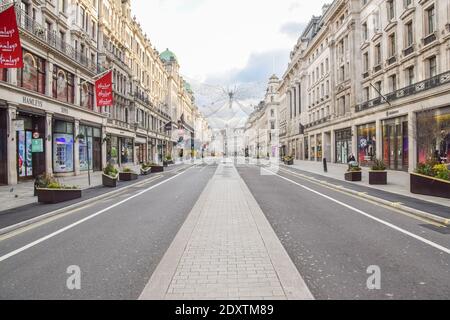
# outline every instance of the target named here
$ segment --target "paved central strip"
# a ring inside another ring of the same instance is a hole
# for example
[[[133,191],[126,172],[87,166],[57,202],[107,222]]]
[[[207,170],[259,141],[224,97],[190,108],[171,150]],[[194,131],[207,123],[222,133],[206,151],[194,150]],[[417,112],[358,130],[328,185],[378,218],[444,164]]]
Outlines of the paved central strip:
[[[140,299],[230,299],[234,300],[243,299],[313,299],[312,295],[253,197],[233,165],[227,164],[219,166],[214,176],[200,197],[197,203],[141,295]]]

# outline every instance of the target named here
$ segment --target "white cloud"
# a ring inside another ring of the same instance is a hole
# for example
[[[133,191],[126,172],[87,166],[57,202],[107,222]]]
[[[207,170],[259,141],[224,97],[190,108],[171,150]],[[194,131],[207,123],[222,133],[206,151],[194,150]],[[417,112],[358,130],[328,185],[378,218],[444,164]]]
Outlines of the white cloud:
[[[312,15],[320,15],[322,6],[332,0],[319,0],[315,1],[305,0],[192,0],[132,0],[133,12],[154,45],[161,51],[170,48],[178,57],[183,75],[200,82],[216,80],[222,82],[228,80],[229,84],[246,82],[250,83],[267,81],[267,77],[273,68],[273,57],[275,57],[275,69],[280,77],[286,65],[288,56],[296,41],[295,28],[300,28],[308,22]],[[301,34],[299,29],[297,37]]]

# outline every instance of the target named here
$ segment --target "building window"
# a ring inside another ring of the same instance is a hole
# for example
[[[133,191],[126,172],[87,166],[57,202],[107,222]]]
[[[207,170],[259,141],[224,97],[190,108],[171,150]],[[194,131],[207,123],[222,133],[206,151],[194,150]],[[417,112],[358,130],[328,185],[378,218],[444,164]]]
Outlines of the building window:
[[[366,41],[368,40],[368,28],[367,23],[363,23],[362,26],[363,40]]]
[[[427,9],[426,10],[426,27],[427,35],[429,35],[435,32],[435,8],[433,4],[432,6]]]
[[[85,81],[81,81],[80,90],[80,105],[85,108],[92,110],[94,109],[94,85]]]
[[[436,56],[434,56],[428,59],[428,67],[429,72],[428,77],[431,78],[437,75],[437,61]]]
[[[23,53],[23,57],[24,67],[17,70],[18,84],[20,87],[40,93],[45,95],[45,83],[46,73],[45,60],[31,53],[24,50]]]
[[[412,3],[412,0],[404,0],[404,6],[405,8],[409,7]]]
[[[381,96],[382,92],[382,81],[377,81],[375,84],[376,94],[377,96]]]
[[[415,82],[415,77],[414,66],[412,66],[407,69],[406,70],[406,81],[407,85],[413,85]]]
[[[375,47],[375,64],[376,66],[381,65],[382,61],[382,58],[381,45],[379,42]]]
[[[407,23],[405,27],[406,27],[406,48],[408,48],[412,46],[414,41],[413,26],[413,25],[412,21],[411,21]]]
[[[55,65],[53,71],[53,97],[60,101],[70,103],[74,103],[74,75]]]
[[[392,21],[395,17],[395,5],[394,0],[388,0],[387,3],[387,7],[388,17],[389,21]]]
[[[5,81],[6,83],[7,79],[7,70],[9,69],[0,69],[0,81]]]
[[[363,90],[363,95],[364,101],[368,101],[370,97],[370,93],[368,92],[370,92],[369,87],[365,87]]]
[[[389,77],[390,85],[391,92],[393,92],[397,90],[397,77],[395,74]]]
[[[395,33],[394,33],[389,36],[389,57],[394,57],[396,53],[396,37]]]
[[[367,72],[369,69],[369,56],[367,51],[365,54],[364,52],[363,58],[363,62],[364,72]]]

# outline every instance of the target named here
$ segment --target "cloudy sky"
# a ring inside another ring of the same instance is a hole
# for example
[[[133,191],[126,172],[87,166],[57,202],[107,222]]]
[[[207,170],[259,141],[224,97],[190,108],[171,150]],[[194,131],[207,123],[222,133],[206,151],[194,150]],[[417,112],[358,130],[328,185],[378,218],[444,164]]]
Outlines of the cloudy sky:
[[[211,105],[224,97],[224,93],[218,87],[232,88],[237,87],[242,104],[248,106],[263,96],[265,84],[272,73],[281,76],[287,65],[290,52],[302,30],[312,15],[320,15],[322,6],[332,0],[169,0],[132,0],[133,12],[149,36],[153,45],[162,51],[169,47],[177,56],[181,66],[181,72],[192,84],[197,93],[197,102],[207,115],[209,109],[214,110]]]

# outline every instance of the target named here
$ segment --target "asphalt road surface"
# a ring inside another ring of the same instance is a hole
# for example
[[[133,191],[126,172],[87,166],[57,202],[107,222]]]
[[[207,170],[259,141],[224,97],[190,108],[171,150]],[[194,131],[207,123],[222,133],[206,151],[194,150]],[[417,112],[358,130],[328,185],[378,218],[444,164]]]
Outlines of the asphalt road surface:
[[[277,175],[260,175],[260,169],[249,166],[241,166],[239,172],[259,204],[316,299],[448,299],[450,295],[450,234],[448,229],[374,204],[307,181],[284,170]],[[371,266],[379,267],[381,278],[381,290],[368,290],[367,279],[374,273],[366,273]]]
[[[137,299],[166,251],[209,180],[215,171],[216,166],[196,166],[177,176],[173,173],[167,173],[164,177],[144,186],[127,190],[123,193],[68,214],[33,228],[5,238],[0,237],[0,299]],[[69,266],[78,266],[81,271],[81,290],[68,290],[66,283],[71,274],[66,273]],[[50,235],[51,237],[29,248],[22,248]],[[56,235],[51,235],[74,224],[78,224]],[[4,256],[17,250],[23,250],[10,257]]]

